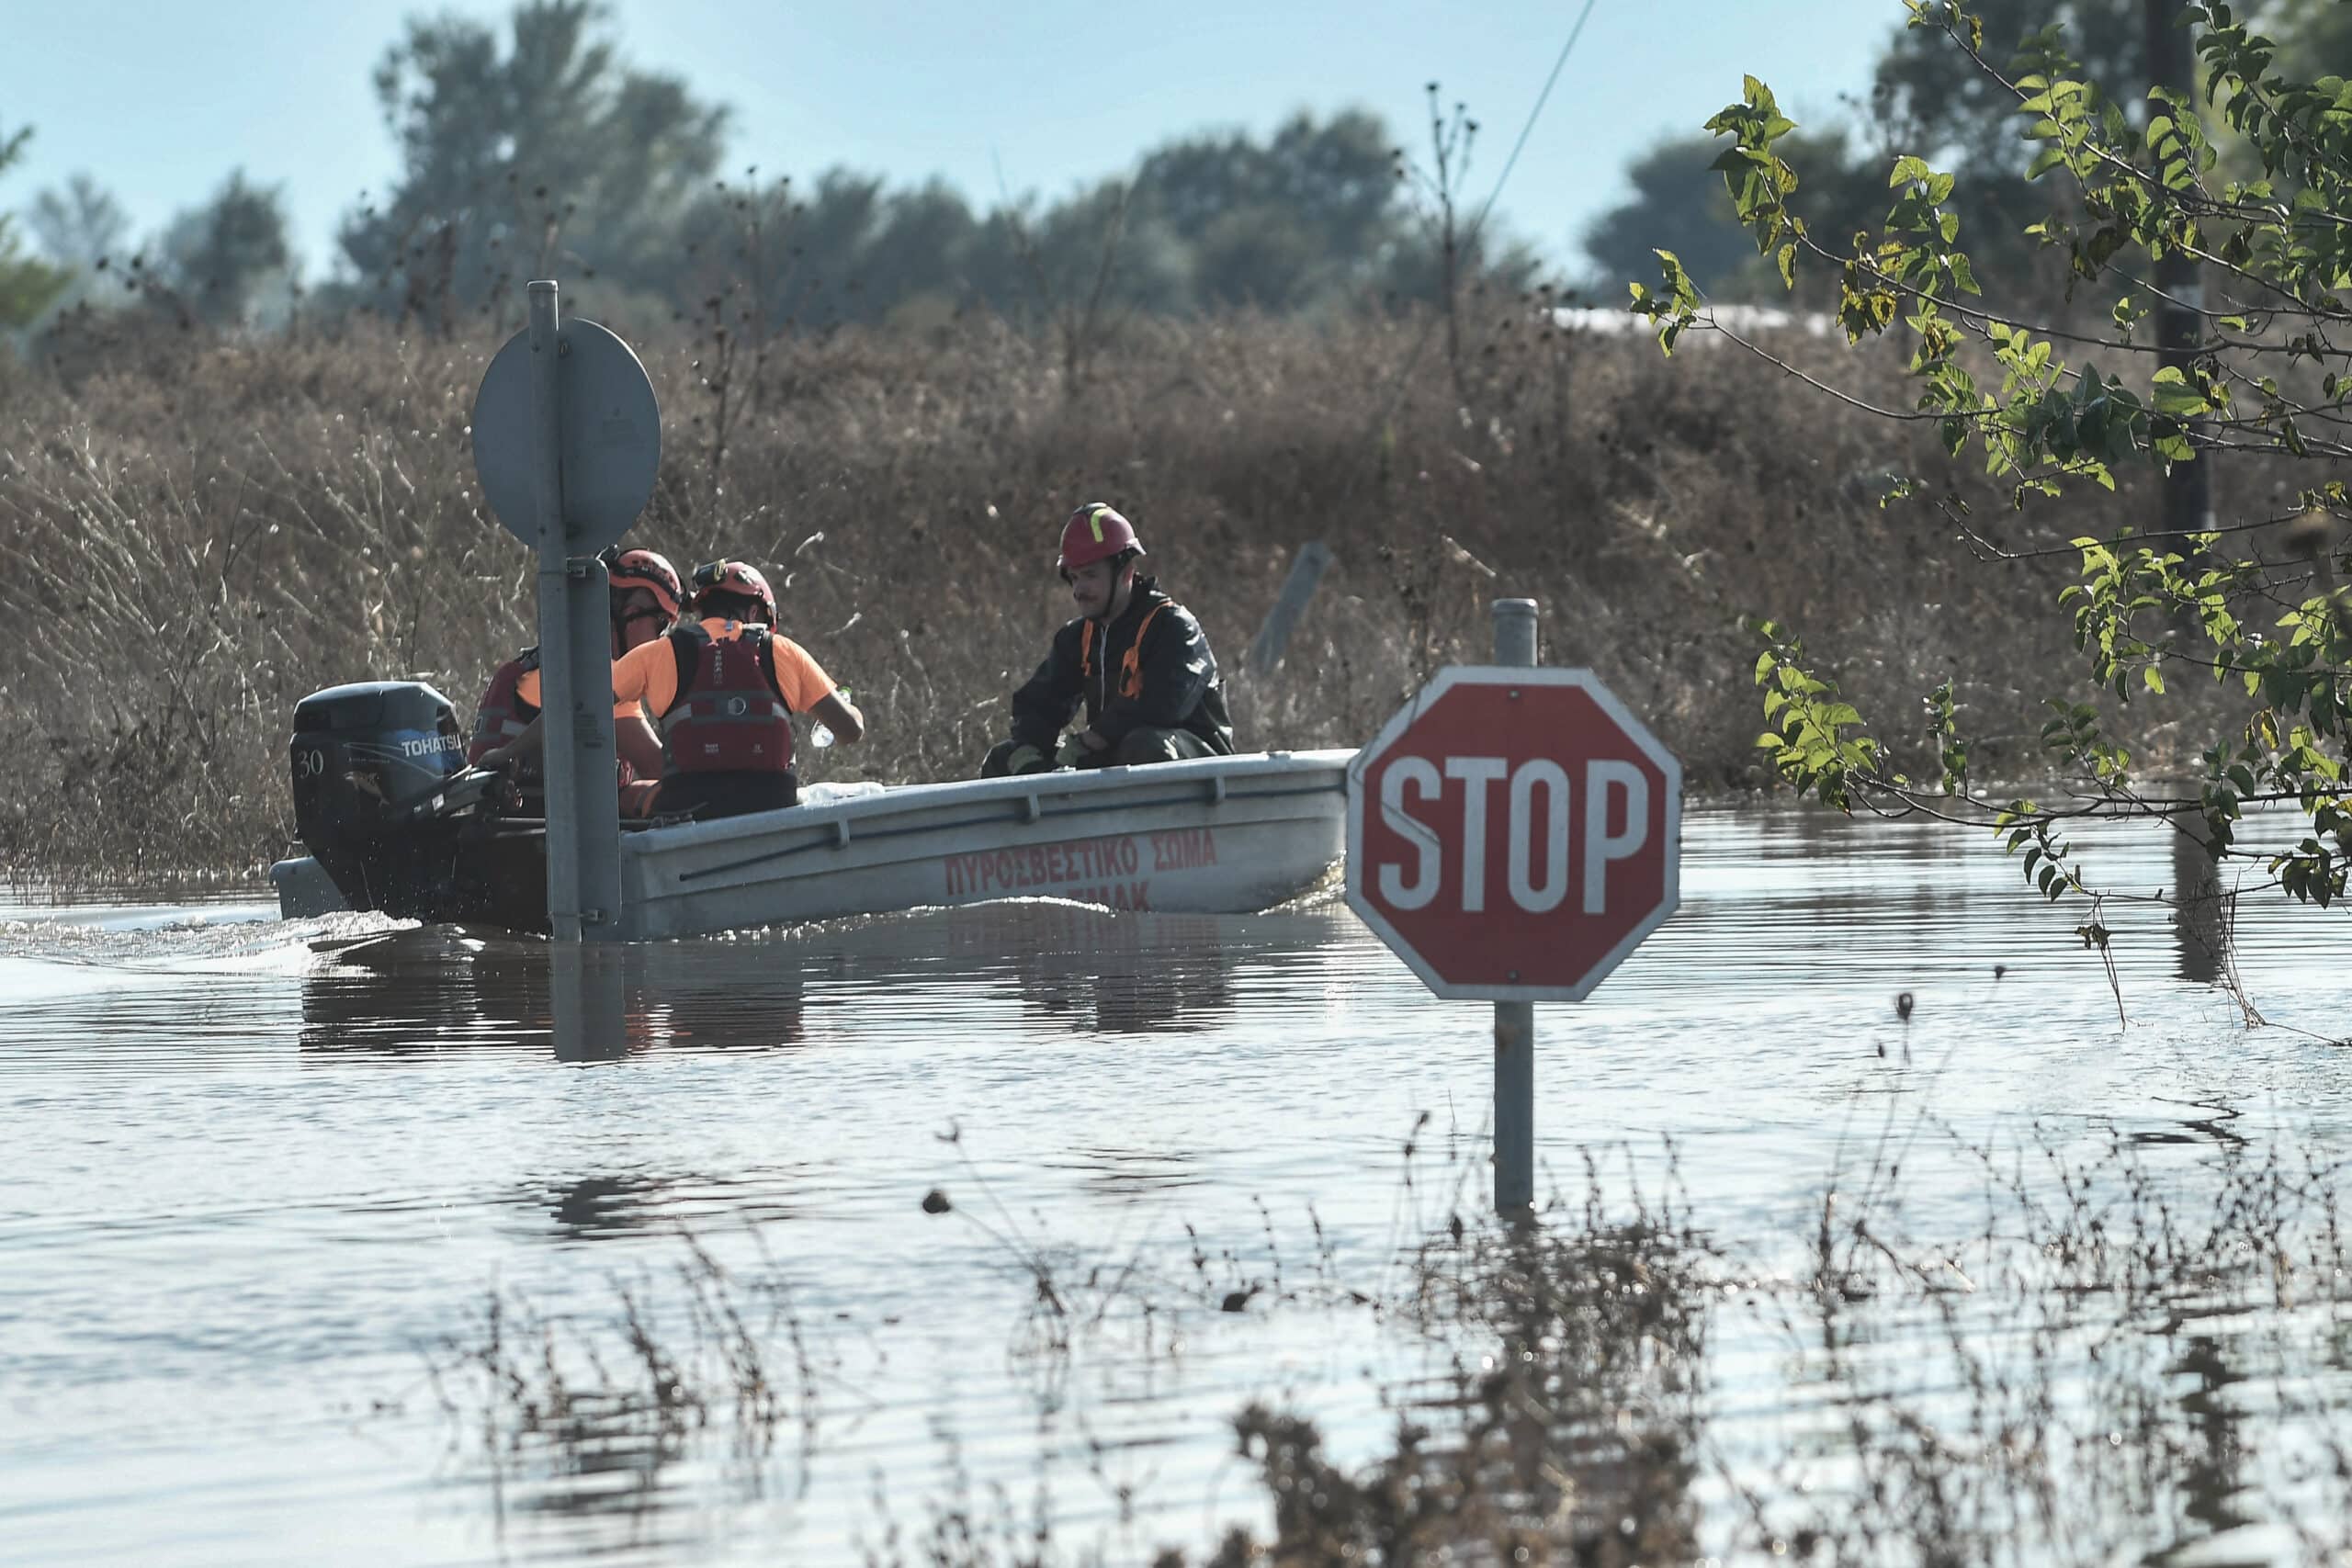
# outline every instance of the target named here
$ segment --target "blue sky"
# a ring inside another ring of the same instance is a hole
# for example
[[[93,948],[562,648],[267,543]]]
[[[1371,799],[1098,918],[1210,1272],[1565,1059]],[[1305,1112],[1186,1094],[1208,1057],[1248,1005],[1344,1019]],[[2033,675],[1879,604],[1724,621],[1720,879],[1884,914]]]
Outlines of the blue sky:
[[[614,31],[630,62],[672,72],[736,111],[733,161],[801,177],[842,164],[908,184],[939,174],[985,207],[1004,188],[1052,196],[1125,168],[1158,141],[1206,127],[1268,130],[1293,112],[1361,106],[1381,113],[1411,148],[1427,143],[1422,84],[1434,77],[1483,123],[1471,193],[1485,198],[1584,1],[1412,4],[1398,0],[1203,0],[1173,5],[1015,0],[1011,4],[752,4],[746,0],[617,0]],[[0,207],[23,209],[39,190],[85,170],[126,204],[142,237],[213,190],[232,168],[284,188],[309,276],[330,269],[335,220],[398,168],[370,87],[370,70],[411,14],[448,12],[502,20],[509,5],[455,0],[421,6],[395,0],[208,0],[204,3],[0,1],[0,128],[34,127],[28,155],[0,183]],[[1581,230],[1623,194],[1623,165],[1658,134],[1695,128],[1756,73],[1801,122],[1837,116],[1904,15],[1897,0],[1600,0],[1498,204],[1498,213],[1558,264],[1573,264]]]

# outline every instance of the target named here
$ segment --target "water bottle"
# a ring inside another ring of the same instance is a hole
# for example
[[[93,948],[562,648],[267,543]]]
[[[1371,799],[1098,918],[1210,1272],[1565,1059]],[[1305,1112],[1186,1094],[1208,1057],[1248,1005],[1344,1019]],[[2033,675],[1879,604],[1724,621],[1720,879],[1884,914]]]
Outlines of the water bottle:
[[[820,718],[814,722],[810,734],[810,742],[813,748],[820,750],[827,749],[833,745],[836,738],[831,728]],[[844,687],[837,689],[836,694],[845,704],[851,699],[849,690]]]

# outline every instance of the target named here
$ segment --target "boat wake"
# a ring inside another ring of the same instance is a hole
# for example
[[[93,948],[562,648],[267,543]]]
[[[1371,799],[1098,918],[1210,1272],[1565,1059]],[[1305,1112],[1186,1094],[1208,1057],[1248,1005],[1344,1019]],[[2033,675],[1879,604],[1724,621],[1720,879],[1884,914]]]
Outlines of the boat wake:
[[[319,946],[365,939],[411,924],[377,914],[341,914],[283,921],[270,904],[257,904],[126,908],[66,908],[25,917],[0,918],[0,991],[16,1002],[36,1002],[112,987],[181,981],[195,977],[304,973]]]

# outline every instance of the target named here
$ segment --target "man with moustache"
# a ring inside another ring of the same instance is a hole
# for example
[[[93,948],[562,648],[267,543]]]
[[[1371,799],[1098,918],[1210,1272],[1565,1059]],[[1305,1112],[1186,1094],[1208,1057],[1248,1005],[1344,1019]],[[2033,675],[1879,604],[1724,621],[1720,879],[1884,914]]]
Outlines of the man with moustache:
[[[1057,632],[1046,660],[1012,698],[1012,735],[989,751],[981,770],[983,778],[1048,772],[1058,766],[1082,768],[1147,764],[1234,752],[1233,732],[1216,662],[1197,620],[1136,570],[1144,550],[1130,522],[1104,502],[1091,502],[1078,508],[1064,526],[1057,568],[1080,614]],[[1065,738],[1064,733],[1083,711],[1084,727]]]

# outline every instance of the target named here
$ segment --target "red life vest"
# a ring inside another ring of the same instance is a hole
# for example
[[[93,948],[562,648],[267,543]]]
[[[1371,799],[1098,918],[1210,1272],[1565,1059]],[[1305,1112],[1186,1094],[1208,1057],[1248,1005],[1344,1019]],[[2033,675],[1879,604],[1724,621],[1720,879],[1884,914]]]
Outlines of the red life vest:
[[[678,695],[660,721],[666,755],[665,777],[710,773],[787,773],[794,767],[794,735],[775,672],[768,626],[741,625],[735,638],[715,638],[698,623],[688,622],[668,634],[678,666]]]
[[[498,668],[479,705],[476,722],[467,750],[468,765],[478,764],[485,753],[519,737],[541,710],[522,698],[517,688],[523,675],[540,668],[539,650],[535,645]]]

